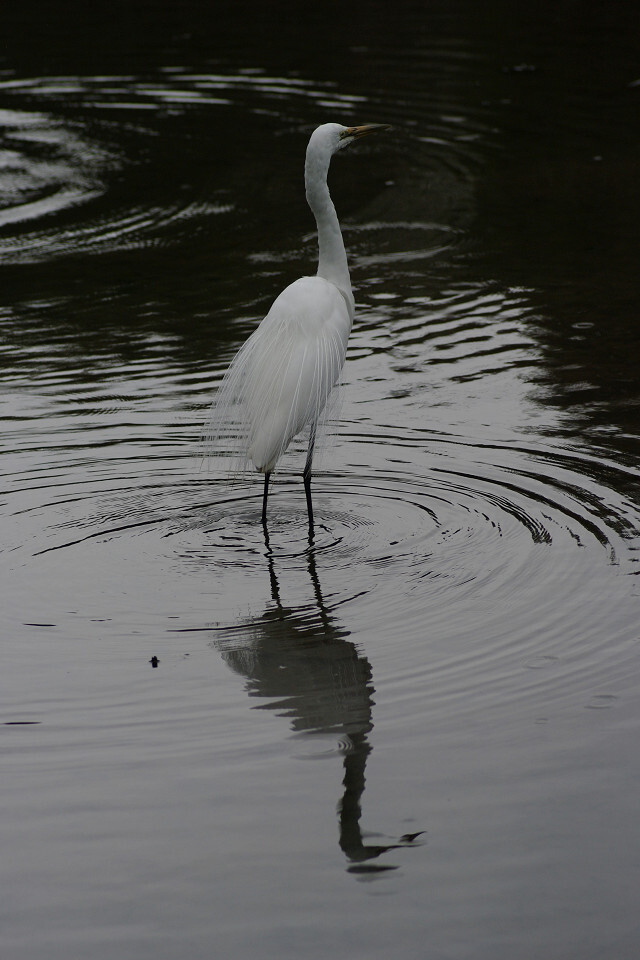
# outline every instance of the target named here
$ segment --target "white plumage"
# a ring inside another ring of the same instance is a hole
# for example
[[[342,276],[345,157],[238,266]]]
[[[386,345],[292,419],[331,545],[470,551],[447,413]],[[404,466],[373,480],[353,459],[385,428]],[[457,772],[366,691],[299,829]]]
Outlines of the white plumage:
[[[214,402],[206,435],[207,452],[231,454],[240,469],[250,465],[265,475],[262,520],[266,522],[266,509],[270,474],[294,437],[311,424],[309,448],[303,475],[311,530],[313,526],[310,482],[316,424],[343,367],[354,310],[354,304],[345,250],[337,216],[327,187],[327,175],[332,154],[353,140],[385,127],[375,124],[358,127],[324,124],[312,133],[307,150],[305,168],[306,195],[318,227],[319,261],[317,276],[297,279],[279,295],[258,327],[241,348],[229,366]]]

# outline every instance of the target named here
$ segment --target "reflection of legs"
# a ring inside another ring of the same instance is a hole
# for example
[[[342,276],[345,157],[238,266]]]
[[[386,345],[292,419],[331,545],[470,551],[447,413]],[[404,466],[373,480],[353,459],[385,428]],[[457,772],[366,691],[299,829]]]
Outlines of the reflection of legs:
[[[266,524],[267,501],[268,497],[268,492],[270,476],[270,472],[266,472],[265,477],[263,497],[262,520],[263,525]]]
[[[313,512],[311,496],[311,474],[316,432],[316,427],[314,423],[311,428],[309,443],[306,462],[303,474],[303,479],[306,497],[309,522],[309,530],[311,537],[313,534]]]
[[[275,570],[273,554],[270,546],[270,542],[267,524],[263,522],[263,532],[268,566],[271,588],[272,597],[275,603],[280,617],[284,618],[284,611],[282,605],[278,580]]]
[[[308,569],[313,586],[316,600],[317,607],[321,621],[327,632],[331,628],[330,618],[326,609],[317,572],[315,560],[315,547],[313,543],[312,529],[310,529],[310,545],[308,553]]]

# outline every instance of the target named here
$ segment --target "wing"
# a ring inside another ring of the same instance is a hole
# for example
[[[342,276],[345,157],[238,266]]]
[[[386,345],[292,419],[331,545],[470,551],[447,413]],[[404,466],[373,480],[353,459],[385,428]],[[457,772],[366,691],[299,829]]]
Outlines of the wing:
[[[259,326],[242,347],[230,365],[214,402],[205,439],[208,453],[222,453],[232,456],[236,470],[245,468],[250,462],[259,471],[270,472],[291,441],[307,424],[317,422],[343,366],[351,323],[351,315],[345,298],[333,284],[319,277],[307,277],[296,281],[283,291]]]

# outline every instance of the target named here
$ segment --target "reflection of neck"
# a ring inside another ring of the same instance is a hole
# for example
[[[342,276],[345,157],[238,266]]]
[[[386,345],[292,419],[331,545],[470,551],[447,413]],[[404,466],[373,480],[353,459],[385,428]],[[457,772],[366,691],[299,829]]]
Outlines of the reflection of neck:
[[[351,734],[352,751],[345,757],[344,764],[345,775],[343,780],[344,792],[339,808],[340,847],[352,864],[362,864],[400,846],[396,843],[392,844],[364,845],[360,825],[361,809],[360,802],[365,786],[365,768],[367,759],[372,749],[367,740],[366,733]],[[394,870],[397,866],[387,865],[350,867],[351,872],[366,873]]]
[[[360,826],[361,809],[360,800],[365,788],[365,769],[367,758],[372,749],[364,735],[352,735],[353,750],[344,758],[344,769],[345,773],[343,781],[344,791],[339,810],[340,846],[347,857],[352,861],[360,861],[370,858],[363,844]]]

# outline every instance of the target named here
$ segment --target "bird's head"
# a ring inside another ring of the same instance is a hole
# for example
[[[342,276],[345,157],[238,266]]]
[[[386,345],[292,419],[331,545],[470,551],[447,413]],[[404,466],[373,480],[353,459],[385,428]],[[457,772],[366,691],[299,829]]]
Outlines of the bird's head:
[[[329,156],[357,140],[374,133],[389,129],[389,125],[375,123],[349,127],[334,123],[327,123],[318,127],[313,133],[309,142],[309,147],[312,153],[324,154]]]

